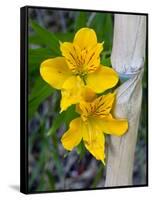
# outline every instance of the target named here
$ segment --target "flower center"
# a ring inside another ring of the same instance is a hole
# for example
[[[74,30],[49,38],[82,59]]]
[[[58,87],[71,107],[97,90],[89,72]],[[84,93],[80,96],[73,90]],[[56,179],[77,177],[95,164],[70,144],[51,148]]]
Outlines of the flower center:
[[[74,74],[74,75],[79,76],[83,82],[85,86],[86,85],[87,85],[86,81],[87,77],[87,72],[85,72],[81,71],[83,72],[79,71],[75,73]]]
[[[78,45],[74,44],[70,44],[72,45],[64,51],[63,52],[63,57],[64,55],[71,71],[75,74],[80,76],[83,80],[85,76],[86,78],[86,74],[95,72],[98,67],[100,63],[100,57],[99,55],[102,49],[102,45],[100,44],[96,44],[96,45],[89,48],[85,48],[81,49]]]
[[[80,103],[80,108],[82,111],[81,117],[85,122],[88,118],[93,117],[98,118],[102,118],[109,114],[112,106],[113,98],[106,99],[106,97],[104,96],[100,96],[100,97],[96,99],[92,102],[90,103],[86,102]]]

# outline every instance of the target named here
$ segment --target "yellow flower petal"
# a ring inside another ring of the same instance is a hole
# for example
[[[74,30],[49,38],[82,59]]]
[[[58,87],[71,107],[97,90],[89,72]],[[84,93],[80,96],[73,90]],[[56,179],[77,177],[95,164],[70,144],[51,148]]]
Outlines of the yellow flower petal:
[[[109,114],[112,108],[113,103],[115,99],[115,93],[108,93],[108,94],[101,96],[94,100],[93,105],[94,103],[95,108],[97,108],[96,112],[94,113],[98,115],[95,115],[99,117],[99,118],[103,118],[105,116]]]
[[[101,160],[105,165],[104,158],[105,160],[105,155],[104,151],[105,151],[104,145],[105,141],[103,133],[98,134],[97,136],[91,144],[90,144],[86,142],[84,142],[85,146],[90,153],[98,160]]]
[[[78,63],[79,65],[79,61],[81,58],[80,59],[81,53],[81,51],[79,47],[75,45],[73,45],[73,43],[68,42],[64,42],[60,44],[60,49],[62,53],[62,54],[66,59],[67,65],[68,63],[69,68],[72,72],[76,72],[77,71],[79,66]]]
[[[88,87],[89,87],[93,90],[98,93],[104,92],[104,91],[113,87],[117,84],[118,80],[118,76],[116,72],[111,68],[104,66],[99,67],[94,73],[92,73],[88,74],[87,80],[86,80]]]
[[[83,87],[84,87],[83,82],[80,77],[76,76],[72,76],[64,82],[61,92],[62,96],[61,103],[60,101],[61,112],[65,110],[70,106],[73,104],[79,103],[82,99],[82,95]]]
[[[117,135],[115,136],[120,136],[124,134],[128,129],[128,123],[126,119],[115,119],[111,117],[111,115],[108,115],[110,116],[101,119],[96,119],[96,124],[97,124],[99,129],[101,129],[104,133],[108,134]]]
[[[84,103],[87,102],[92,102],[96,97],[96,93],[92,90],[89,88],[85,86],[83,90],[82,88],[82,92],[81,96],[82,98],[80,102],[79,103],[81,104],[76,104],[76,112],[80,114],[83,114],[83,112],[80,107],[80,106],[84,101]]]
[[[103,134],[102,131],[103,130],[98,130],[96,125],[96,121],[91,119],[88,122],[88,123],[83,122],[83,126],[82,128],[83,134],[83,138],[85,146],[92,155],[98,160],[102,160],[104,164],[105,153],[104,152],[105,148],[104,147],[105,143],[105,139]]]
[[[101,118],[101,119],[109,115],[110,111],[111,111],[112,107],[115,97],[115,93],[109,93],[109,94],[101,96],[97,98],[96,97],[95,95],[92,101],[81,101],[77,107],[78,114],[79,113],[80,113],[83,120],[85,121],[89,118],[87,117],[92,117]]]
[[[57,89],[61,89],[63,84],[71,75],[71,73],[68,67],[64,58],[62,57],[55,57],[57,58],[49,59],[48,59],[42,62],[40,68],[40,73],[43,79],[49,84],[53,87]]]
[[[73,40],[74,44],[78,45],[81,49],[88,49],[97,44],[97,39],[96,34],[94,30],[89,28],[82,28],[75,34],[74,41]]]
[[[86,55],[85,59],[85,63],[86,67],[88,73],[92,73],[96,71],[100,64],[100,53],[102,52],[103,48],[103,43],[97,43],[94,47],[90,49]]]
[[[72,72],[76,74],[80,74],[85,72],[90,73],[94,72],[99,66],[100,64],[100,54],[103,49],[103,43],[97,43],[96,33],[95,33],[93,29],[87,28],[81,28],[76,34],[73,43],[67,42],[60,43],[60,49],[62,53],[62,54],[66,59],[66,61],[69,67],[72,71]]]
[[[81,118],[77,118],[73,120],[72,120],[70,124],[69,130],[65,132],[61,139],[62,145],[63,145],[65,149],[70,151],[79,144],[82,138],[81,127]]]
[[[73,76],[75,75],[71,76],[64,82],[64,83],[62,87],[62,89],[68,89],[69,90],[74,88],[81,89],[79,88],[84,87],[84,84],[82,80],[79,76]]]
[[[82,99],[87,102],[92,102],[96,97],[96,93],[92,90],[86,86],[86,88],[85,86],[82,92]]]

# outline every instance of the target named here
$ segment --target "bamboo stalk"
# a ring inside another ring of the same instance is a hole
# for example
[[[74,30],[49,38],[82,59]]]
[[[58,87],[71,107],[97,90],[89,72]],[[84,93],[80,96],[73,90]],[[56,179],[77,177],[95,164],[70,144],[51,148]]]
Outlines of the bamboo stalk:
[[[107,163],[105,187],[116,186],[133,185],[132,179],[134,159],[134,156],[137,138],[139,120],[140,116],[141,105],[142,97],[142,77],[144,65],[145,53],[146,29],[146,16],[132,15],[116,14],[115,17],[113,46],[111,59],[113,68],[120,74],[120,80],[129,79],[121,85],[117,90],[116,105],[115,104],[114,116],[117,118],[127,118],[129,123],[129,128],[127,132],[124,136],[120,137],[112,136],[109,138],[107,158]]]

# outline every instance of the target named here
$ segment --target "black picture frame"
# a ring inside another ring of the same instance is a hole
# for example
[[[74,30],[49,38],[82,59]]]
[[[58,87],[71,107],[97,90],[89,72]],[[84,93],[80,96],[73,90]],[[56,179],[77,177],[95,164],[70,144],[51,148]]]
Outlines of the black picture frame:
[[[102,188],[86,189],[77,189],[50,191],[40,191],[36,192],[32,191],[32,192],[28,190],[28,178],[29,180],[28,173],[28,120],[28,89],[29,91],[28,84],[28,22],[28,11],[31,7],[32,8],[40,9],[63,10],[82,11],[110,13],[117,14],[115,13],[121,14],[142,15],[146,16],[147,25],[146,27],[147,31],[146,52],[148,56],[148,14],[146,13],[121,12],[115,11],[89,10],[70,8],[58,8],[52,7],[30,6],[25,6],[20,9],[20,39],[21,37],[20,44],[20,191],[25,194],[43,193],[54,192],[76,191],[86,190],[103,189],[115,189],[122,188],[137,187],[141,187],[148,186],[148,134],[147,134],[146,141],[146,154],[147,152],[146,159],[146,184],[127,186],[106,187]],[[148,87],[147,89],[146,95],[147,103],[147,133],[148,133]],[[147,69],[147,73],[146,77],[147,81],[147,87],[148,85],[148,71]],[[147,66],[148,64],[148,58],[147,60]]]

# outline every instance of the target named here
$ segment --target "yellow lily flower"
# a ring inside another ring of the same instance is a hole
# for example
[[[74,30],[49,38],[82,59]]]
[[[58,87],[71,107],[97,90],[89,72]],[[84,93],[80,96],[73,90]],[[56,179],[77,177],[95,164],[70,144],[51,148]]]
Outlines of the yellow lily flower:
[[[127,131],[128,127],[128,123],[126,119],[115,119],[110,112],[113,106],[113,104],[115,97],[115,93],[109,93],[109,94],[98,97],[98,98],[90,94],[90,92],[91,91],[86,91],[89,92],[86,96],[92,97],[90,102],[88,101],[82,101],[77,107],[77,111],[81,116],[71,121],[69,129],[64,134],[61,139],[61,141],[65,149],[70,151],[79,144],[82,139],[86,148],[97,160],[101,160],[104,164],[105,155],[104,150],[105,152],[105,137],[103,133],[110,134],[118,136],[121,136]]]
[[[73,43],[67,42],[60,43],[60,48],[63,57],[59,57],[48,59],[42,62],[40,68],[40,73],[43,79],[49,84],[53,87],[61,90],[62,96],[61,105],[61,111],[65,110],[72,104],[79,103],[82,99],[81,95],[83,90],[86,86],[98,93],[104,92],[106,90],[113,87],[117,84],[118,80],[118,76],[116,72],[111,68],[104,66],[100,63],[100,54],[103,49],[103,43],[98,43],[97,40],[96,34],[94,30],[89,28],[81,28],[75,35]]]

